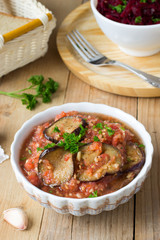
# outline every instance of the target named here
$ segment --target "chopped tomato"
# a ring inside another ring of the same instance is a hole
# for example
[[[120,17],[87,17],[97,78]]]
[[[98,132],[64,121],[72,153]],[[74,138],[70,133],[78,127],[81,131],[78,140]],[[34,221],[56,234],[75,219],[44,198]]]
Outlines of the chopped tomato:
[[[94,142],[89,146],[88,150],[93,151],[99,150],[102,151],[102,143],[100,142]]]
[[[31,158],[27,159],[27,160],[24,165],[25,169],[28,171],[30,171],[34,169],[35,167],[34,160]]]
[[[63,117],[67,117],[65,116],[67,115],[63,110],[60,114],[56,115],[55,120],[56,121]]]
[[[31,172],[28,177],[27,177],[30,182],[34,185],[38,187],[40,185],[40,181],[36,173],[35,172]]]
[[[64,160],[67,161],[71,158],[71,154],[66,154]]]
[[[112,144],[113,146],[117,146],[118,144],[123,142],[124,140],[124,138],[121,132],[119,131],[120,132],[115,132],[115,133],[112,140]]]

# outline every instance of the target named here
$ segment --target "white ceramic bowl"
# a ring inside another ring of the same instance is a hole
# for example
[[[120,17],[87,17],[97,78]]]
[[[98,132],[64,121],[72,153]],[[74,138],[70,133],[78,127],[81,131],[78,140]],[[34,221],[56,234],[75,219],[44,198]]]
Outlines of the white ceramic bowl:
[[[99,26],[106,36],[116,44],[117,44],[122,51],[129,55],[141,57],[145,56],[149,56],[154,54],[160,51],[160,24],[148,25],[143,25],[145,26],[140,25],[138,26],[125,24],[116,22],[109,19],[108,19],[98,12],[96,8],[97,4],[97,0],[91,0],[91,7],[94,15]],[[101,43],[105,45],[105,42]]]
[[[45,207],[49,207],[53,208],[56,212],[63,213],[70,213],[74,215],[79,216],[86,214],[92,214],[90,215],[98,214],[103,211],[111,210],[115,208],[120,204],[127,202],[140,188],[144,181],[151,167],[152,160],[153,148],[151,141],[151,137],[145,129],[143,125],[139,122],[132,116],[116,108],[101,104],[96,104],[85,102],[80,103],[68,103],[63,105],[50,108],[44,111],[37,114],[29,120],[25,122],[18,132],[15,135],[14,141],[11,146],[11,163],[16,176],[17,180],[23,187],[29,195],[30,197],[39,202]],[[54,118],[55,116],[63,111],[67,112],[73,110],[83,112],[101,113],[116,118],[125,123],[136,131],[145,146],[145,152],[146,156],[145,163],[142,169],[139,173],[134,180],[124,187],[117,191],[100,197],[94,198],[89,198],[79,199],[60,197],[47,193],[39,189],[30,183],[24,176],[19,165],[19,161],[20,151],[22,145],[26,138],[32,130],[34,126],[41,124],[45,122]]]

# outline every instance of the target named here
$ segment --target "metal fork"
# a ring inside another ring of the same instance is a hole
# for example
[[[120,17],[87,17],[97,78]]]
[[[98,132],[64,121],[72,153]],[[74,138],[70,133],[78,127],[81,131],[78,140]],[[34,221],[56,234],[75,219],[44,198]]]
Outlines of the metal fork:
[[[137,76],[141,78],[155,87],[156,87],[160,88],[160,78],[136,69],[128,65],[118,61],[109,59],[92,46],[82,35],[78,30],[75,30],[70,33],[67,36],[68,39],[72,45],[82,58],[87,62],[94,65],[99,66],[113,65],[122,67],[137,75]]]

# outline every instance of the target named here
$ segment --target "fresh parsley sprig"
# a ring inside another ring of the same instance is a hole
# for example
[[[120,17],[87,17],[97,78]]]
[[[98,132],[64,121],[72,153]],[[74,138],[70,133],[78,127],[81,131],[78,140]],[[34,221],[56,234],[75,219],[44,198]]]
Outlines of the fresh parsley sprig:
[[[58,89],[59,86],[60,85],[51,78],[50,79],[49,77],[47,82],[44,82],[44,77],[41,75],[33,75],[35,76],[31,76],[27,81],[31,84],[29,87],[16,91],[12,92],[8,92],[0,91],[0,94],[14,98],[21,99],[23,105],[26,105],[26,108],[30,110],[34,109],[36,105],[38,102],[37,98],[41,98],[43,103],[47,103],[51,101],[51,97],[54,92]],[[36,94],[27,93],[23,93],[28,90],[34,90]]]
[[[69,150],[72,153],[77,153],[79,151],[79,147],[84,145],[84,143],[80,142],[80,141],[85,134],[87,129],[85,129],[81,124],[80,127],[81,129],[79,134],[77,135],[74,133],[64,133],[63,136],[64,140],[61,140],[57,145],[60,147],[64,147],[65,150]]]

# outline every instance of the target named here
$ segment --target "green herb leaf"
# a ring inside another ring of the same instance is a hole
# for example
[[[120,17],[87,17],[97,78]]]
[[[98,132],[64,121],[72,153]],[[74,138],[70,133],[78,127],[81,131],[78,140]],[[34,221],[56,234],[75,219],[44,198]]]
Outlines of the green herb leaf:
[[[27,105],[26,108],[30,110],[33,110],[35,107],[38,101],[37,101],[35,96],[31,94],[24,93],[20,96],[22,96],[22,99],[21,100],[23,105]]]
[[[140,3],[146,3],[148,1],[146,0],[140,0]]]
[[[120,130],[121,128],[124,132],[125,130],[125,128],[124,127],[120,127]]]
[[[54,132],[60,132],[59,128],[56,126],[55,127],[53,131]]]
[[[160,18],[156,18],[152,17],[152,22],[155,23],[160,22]]]
[[[141,144],[137,146],[140,148],[142,148],[140,147],[144,148],[146,147],[142,144]]]
[[[47,149],[55,146],[57,144],[53,143],[50,143],[45,146],[44,147],[44,148],[37,147],[37,151],[43,151]]]
[[[43,151],[45,149],[38,147],[37,146],[37,151]]]
[[[79,147],[84,145],[85,144],[80,142],[81,138],[85,135],[87,129],[85,129],[81,124],[80,126],[81,129],[79,135],[75,135],[75,133],[64,133],[63,136],[64,140],[61,140],[57,145],[60,147],[64,147],[65,150],[69,150],[72,153],[77,153],[79,151]]]
[[[115,131],[110,127],[109,128],[106,124],[105,127],[107,130],[108,135],[110,136],[114,135]]]
[[[118,13],[122,13],[122,12],[124,9],[126,7],[120,4],[116,6],[114,6],[110,4],[109,3],[109,7],[113,10],[117,11]]]
[[[92,129],[98,128],[99,129],[103,129],[103,127],[102,123],[98,123],[92,127],[94,128]]]
[[[31,85],[38,85],[42,83],[44,79],[45,78],[41,75],[34,75],[30,77],[27,81],[31,83],[33,84]]]
[[[141,16],[137,16],[135,19],[135,23],[137,24],[142,22],[142,17]]]
[[[51,101],[51,97],[52,95],[57,89],[59,85],[59,84],[52,79],[53,78],[48,78],[48,81],[44,83],[43,84],[44,78],[42,75],[33,75],[35,76],[31,76],[27,81],[31,83],[32,84],[28,87],[14,92],[6,92],[0,91],[1,96],[2,95],[9,96],[14,98],[21,99],[21,101],[23,105],[27,105],[26,108],[30,110],[34,109],[36,105],[38,102],[37,98],[41,98],[44,103],[47,103]],[[27,93],[23,92],[27,90],[31,90],[36,91],[36,94]]]
[[[98,197],[97,190],[96,190],[91,194],[90,194],[88,198],[93,198]]]
[[[99,142],[100,141],[98,137],[96,136],[94,136],[94,140],[95,142]]]
[[[142,144],[135,143],[139,148],[141,147],[144,148],[146,147]]]

